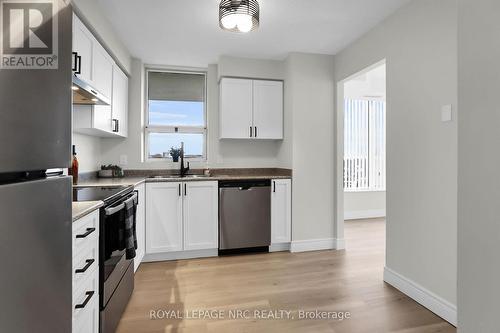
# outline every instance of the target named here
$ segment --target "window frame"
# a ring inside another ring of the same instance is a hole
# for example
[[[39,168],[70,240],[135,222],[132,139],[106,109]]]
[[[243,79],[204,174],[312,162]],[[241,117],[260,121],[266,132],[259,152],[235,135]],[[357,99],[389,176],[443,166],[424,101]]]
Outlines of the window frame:
[[[152,158],[149,155],[149,134],[154,133],[176,133],[199,134],[203,134],[203,147],[202,156],[194,155],[185,155],[185,159],[194,162],[206,162],[208,159],[207,153],[208,141],[208,129],[207,100],[207,69],[198,69],[194,70],[190,69],[175,69],[156,67],[152,67],[145,67],[145,75],[144,120],[143,132],[144,142],[144,160],[147,162],[165,162],[174,163],[172,157]],[[204,126],[190,126],[150,125],[149,122],[149,72],[171,73],[182,74],[203,75],[204,79],[204,97],[203,108]]]

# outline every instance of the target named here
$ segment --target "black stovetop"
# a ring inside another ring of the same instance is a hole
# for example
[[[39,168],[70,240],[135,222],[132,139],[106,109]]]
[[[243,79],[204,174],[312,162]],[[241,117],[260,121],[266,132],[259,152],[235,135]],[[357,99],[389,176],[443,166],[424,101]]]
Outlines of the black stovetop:
[[[77,187],[73,188],[73,202],[88,201],[104,201],[105,203],[109,203],[115,199],[132,191],[134,189],[130,186],[101,187],[94,187],[91,186],[87,187]]]

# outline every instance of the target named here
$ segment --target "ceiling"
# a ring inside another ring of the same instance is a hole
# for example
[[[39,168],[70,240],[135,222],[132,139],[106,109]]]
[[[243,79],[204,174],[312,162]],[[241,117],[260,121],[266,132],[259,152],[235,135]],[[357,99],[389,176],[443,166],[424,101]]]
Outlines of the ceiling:
[[[260,0],[260,26],[258,30],[245,34],[231,33],[220,29],[218,23],[218,8],[219,0],[98,0],[105,15],[110,21],[121,39],[134,57],[141,58],[146,64],[205,67],[212,63],[216,63],[220,55],[273,59],[282,60],[291,52],[303,52],[325,54],[335,54],[350,43],[361,36],[410,0]]]

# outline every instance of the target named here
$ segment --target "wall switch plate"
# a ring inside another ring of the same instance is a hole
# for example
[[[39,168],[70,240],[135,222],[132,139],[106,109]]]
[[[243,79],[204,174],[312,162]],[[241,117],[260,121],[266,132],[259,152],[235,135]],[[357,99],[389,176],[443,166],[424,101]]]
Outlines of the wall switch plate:
[[[128,164],[128,156],[126,155],[120,155],[120,165],[124,166]]]
[[[448,122],[452,121],[452,105],[446,105],[442,107],[441,112],[441,121],[444,122]]]

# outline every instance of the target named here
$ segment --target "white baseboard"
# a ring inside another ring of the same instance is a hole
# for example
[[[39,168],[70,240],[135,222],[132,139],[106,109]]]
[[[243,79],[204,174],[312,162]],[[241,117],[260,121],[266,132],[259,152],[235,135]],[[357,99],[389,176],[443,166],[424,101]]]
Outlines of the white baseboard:
[[[413,281],[397,273],[389,268],[385,267],[384,270],[384,281],[397,289],[425,307],[451,324],[457,327],[457,306],[445,300],[439,296],[419,285]]]
[[[345,244],[345,240],[344,238],[340,239],[338,238],[334,241],[336,241],[336,244],[335,249],[338,250],[344,250],[346,246]]]
[[[142,262],[151,262],[162,261],[177,260],[199,258],[210,257],[214,257],[218,256],[218,249],[210,249],[208,250],[197,250],[185,251],[173,252],[161,253],[145,254],[144,258],[143,258]]]
[[[293,252],[300,252],[315,251],[324,250],[341,249],[345,248],[345,243],[343,239],[328,238],[326,239],[316,239],[308,240],[292,241],[290,251]]]
[[[269,252],[275,252],[290,251],[291,245],[291,243],[287,242],[289,243],[285,243],[271,244],[269,247]]]
[[[385,217],[386,213],[385,209],[379,209],[377,210],[368,210],[350,211],[346,211],[344,214],[344,220],[364,219],[371,218]]]

